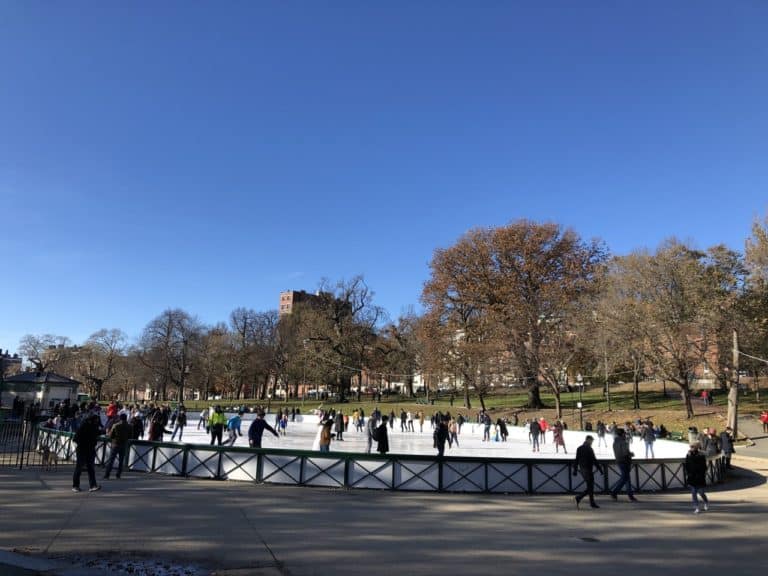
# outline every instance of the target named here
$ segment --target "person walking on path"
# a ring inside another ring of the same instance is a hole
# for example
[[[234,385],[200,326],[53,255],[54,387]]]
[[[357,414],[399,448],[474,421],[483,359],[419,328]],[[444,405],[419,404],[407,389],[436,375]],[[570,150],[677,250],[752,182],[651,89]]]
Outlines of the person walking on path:
[[[375,438],[378,444],[377,449],[378,452],[383,455],[389,452],[388,434],[387,427],[388,416],[382,416],[382,422],[376,429],[376,433]]]
[[[118,460],[118,466],[115,476],[119,479],[122,473],[124,456],[128,441],[132,437],[133,431],[133,427],[127,422],[127,415],[123,413],[119,415],[118,420],[112,427],[109,434],[111,449],[110,455],[107,461],[105,469],[104,479],[109,479],[116,457]]]
[[[187,416],[185,408],[182,405],[179,409],[177,417],[176,416],[175,426],[171,436],[171,441],[173,442],[175,438],[177,431],[179,435],[179,441],[182,441],[183,430],[187,423]]]
[[[699,501],[699,496],[703,502],[703,508],[706,512],[709,508],[709,501],[705,491],[706,483],[707,461],[705,455],[700,451],[700,447],[698,443],[692,443],[686,457],[684,466],[686,478],[686,484],[690,487],[692,500],[694,507],[694,514],[700,514]]]
[[[631,460],[634,455],[629,449],[626,439],[626,434],[624,428],[618,428],[615,433],[613,444],[613,450],[616,461],[620,471],[620,477],[611,489],[611,497],[615,502],[618,498],[618,493],[626,484],[627,488],[627,494],[630,501],[635,502],[637,501],[633,493],[631,481]]]
[[[99,414],[91,413],[80,426],[75,434],[74,439],[76,445],[76,461],[73,479],[72,492],[80,492],[80,479],[83,466],[87,469],[90,491],[97,491],[101,488],[97,483],[95,475],[95,466],[96,446],[100,433]]]
[[[768,410],[763,410],[761,413],[760,418],[759,418],[762,423],[763,433],[768,433]]]
[[[600,508],[594,498],[594,468],[601,469],[592,448],[593,436],[587,435],[583,444],[577,450],[574,465],[574,475],[581,474],[585,484],[585,490],[575,497],[576,505],[579,509],[580,502],[585,496],[589,497],[590,507],[595,508]]]
[[[248,434],[250,447],[255,448],[262,448],[262,438],[265,430],[269,430],[275,437],[279,438],[278,432],[265,421],[263,411],[258,411],[255,418],[249,428]]]

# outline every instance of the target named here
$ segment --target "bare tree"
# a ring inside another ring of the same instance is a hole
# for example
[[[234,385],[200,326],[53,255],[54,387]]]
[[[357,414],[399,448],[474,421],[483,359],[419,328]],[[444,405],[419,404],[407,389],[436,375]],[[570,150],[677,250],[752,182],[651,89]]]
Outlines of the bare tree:
[[[121,366],[121,361],[126,352],[127,340],[125,333],[118,329],[102,329],[92,334],[86,341],[84,345],[76,350],[75,358],[79,371],[88,387],[89,392],[94,399],[99,400],[104,386],[112,382],[118,374]]]
[[[38,335],[28,334],[21,338],[19,346],[19,353],[34,365],[35,370],[41,372],[45,372],[54,370],[65,362],[70,351],[71,342],[69,338],[62,336],[58,336],[51,334]]]
[[[159,386],[160,398],[167,400],[167,388],[169,384],[176,387],[178,399],[183,402],[185,385],[193,366],[192,362],[195,355],[195,348],[199,342],[203,328],[197,319],[181,309],[168,309],[149,323],[144,330],[139,342],[139,356],[147,367],[151,369]]]

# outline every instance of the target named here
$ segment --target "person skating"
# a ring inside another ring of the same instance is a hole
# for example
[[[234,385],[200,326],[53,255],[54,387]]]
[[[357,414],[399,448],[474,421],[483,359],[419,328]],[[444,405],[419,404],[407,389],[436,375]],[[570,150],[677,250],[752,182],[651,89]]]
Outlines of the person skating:
[[[533,448],[533,452],[537,452],[540,451],[540,446],[539,442],[540,440],[541,428],[538,420],[534,417],[529,425],[529,433]]]
[[[556,453],[559,453],[559,447],[562,446],[564,454],[567,454],[564,438],[564,428],[562,422],[559,420],[554,423],[553,429],[553,441],[556,449]]]
[[[329,452],[331,442],[332,434],[331,430],[334,424],[334,419],[327,419],[320,423],[321,429],[319,442],[319,446],[320,452]]]
[[[209,424],[211,436],[210,446],[216,443],[221,447],[224,427],[226,426],[227,421],[226,416],[223,412],[221,406],[217,405],[214,409],[214,411],[209,418]]]
[[[371,453],[372,445],[375,438],[377,426],[378,424],[376,420],[372,415],[368,419],[366,426],[367,446],[366,453]]]
[[[388,417],[383,415],[382,419],[382,423],[376,428],[376,433],[375,438],[378,444],[377,449],[378,452],[383,455],[389,451],[388,435],[387,426]]]
[[[255,448],[262,448],[262,439],[264,430],[269,430],[275,437],[279,438],[279,434],[272,426],[268,424],[264,418],[264,411],[258,411],[255,418],[249,428],[248,434],[250,447]]]
[[[177,431],[179,436],[178,439],[181,443],[184,429],[187,424],[187,416],[185,408],[181,406],[176,417],[174,429],[171,436],[171,441],[173,442],[175,438]]]
[[[445,444],[449,437],[449,430],[445,420],[441,419],[438,424],[433,434],[434,438],[434,446],[437,450],[439,459],[444,456]]]

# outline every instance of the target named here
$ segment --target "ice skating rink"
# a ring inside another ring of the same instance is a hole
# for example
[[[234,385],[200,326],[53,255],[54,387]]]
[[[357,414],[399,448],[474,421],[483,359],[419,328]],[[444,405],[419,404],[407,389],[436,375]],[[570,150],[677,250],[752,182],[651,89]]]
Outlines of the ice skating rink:
[[[605,438],[607,445],[599,445],[596,432],[565,431],[566,454],[562,447],[556,452],[551,429],[546,433],[546,442],[540,444],[540,452],[533,453],[526,427],[508,425],[509,436],[506,442],[494,441],[494,427],[491,427],[491,442],[482,442],[483,426],[469,422],[463,425],[458,438],[460,444],[449,449],[446,443],[446,456],[509,458],[573,459],[577,448],[588,434],[595,436],[593,447],[598,458],[613,460],[612,444],[613,438],[609,433]],[[276,438],[268,430],[264,433],[262,447],[298,450],[315,450],[319,427],[319,418],[311,413],[298,416],[296,422],[288,422],[286,434]],[[432,429],[427,419],[421,431],[418,420],[413,421],[415,432],[401,431],[400,420],[396,419],[393,427],[388,428],[390,453],[420,455],[437,453],[433,446]],[[349,429],[343,433],[343,440],[332,440],[331,451],[365,453],[367,446],[366,430],[357,432],[350,419]],[[686,443],[658,439],[654,444],[654,458],[684,458],[689,448]],[[201,426],[198,431],[198,414],[190,412],[183,436],[183,442],[191,444],[210,444],[210,437]],[[248,428],[254,418],[254,414],[244,414],[241,428],[242,436],[237,438],[235,446],[248,447]],[[645,458],[645,443],[637,436],[630,445],[637,461]],[[264,419],[277,430],[274,414],[267,414]],[[164,442],[170,441],[170,435],[164,435]],[[374,441],[372,452],[377,449]],[[174,429],[169,423],[168,430]],[[224,441],[228,437],[225,430]]]

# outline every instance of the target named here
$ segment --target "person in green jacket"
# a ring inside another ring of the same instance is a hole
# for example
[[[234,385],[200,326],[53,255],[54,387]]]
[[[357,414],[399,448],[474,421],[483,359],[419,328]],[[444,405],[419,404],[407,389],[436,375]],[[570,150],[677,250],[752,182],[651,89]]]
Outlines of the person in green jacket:
[[[217,440],[218,445],[221,446],[222,442],[223,431],[227,421],[226,416],[223,412],[220,405],[216,405],[214,410],[209,419],[209,424],[211,432],[211,440],[210,445],[214,445]]]

